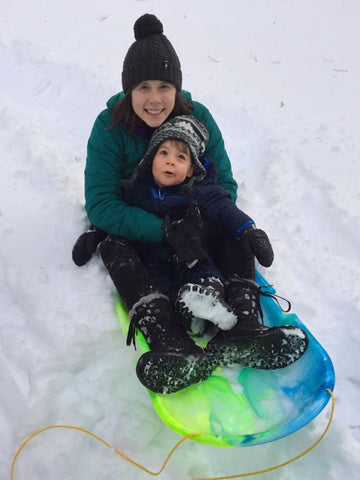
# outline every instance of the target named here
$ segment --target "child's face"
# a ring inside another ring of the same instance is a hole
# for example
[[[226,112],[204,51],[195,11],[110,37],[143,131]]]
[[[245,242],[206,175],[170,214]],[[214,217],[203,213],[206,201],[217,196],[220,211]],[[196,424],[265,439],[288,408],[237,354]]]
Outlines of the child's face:
[[[153,160],[152,167],[152,172],[155,182],[161,187],[177,185],[182,183],[187,177],[191,177],[193,173],[193,166],[189,148],[183,142],[171,140],[167,140],[161,144]]]

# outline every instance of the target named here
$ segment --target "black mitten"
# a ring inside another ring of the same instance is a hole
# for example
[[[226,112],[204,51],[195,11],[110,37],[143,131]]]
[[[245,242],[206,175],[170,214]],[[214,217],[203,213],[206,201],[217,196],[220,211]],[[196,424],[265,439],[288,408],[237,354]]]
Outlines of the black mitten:
[[[89,230],[83,233],[77,240],[73,248],[72,252],[72,256],[74,263],[78,266],[82,266],[86,264],[90,259],[96,250],[99,243],[107,237],[107,233],[101,230],[91,226]]]
[[[174,249],[179,262],[186,265],[190,268],[196,264],[200,260],[208,258],[206,253],[201,246],[201,239],[202,221],[200,212],[196,201],[192,201],[187,209],[186,216],[179,220],[171,222],[168,216],[164,218],[164,229],[166,238],[169,243]]]
[[[270,267],[273,262],[274,258],[274,253],[269,239],[267,235],[263,230],[255,228],[254,226],[250,226],[245,229],[241,235],[246,235],[246,238],[251,246],[255,256],[261,265],[265,267]]]

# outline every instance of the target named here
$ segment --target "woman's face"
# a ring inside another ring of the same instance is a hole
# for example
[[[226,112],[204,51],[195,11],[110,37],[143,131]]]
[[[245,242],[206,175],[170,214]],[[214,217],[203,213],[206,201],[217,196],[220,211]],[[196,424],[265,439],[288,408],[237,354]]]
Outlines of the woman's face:
[[[174,108],[175,102],[176,89],[175,86],[169,83],[157,80],[148,80],[140,83],[133,88],[131,92],[132,106],[135,113],[141,119],[149,126],[153,128],[159,127],[168,117]]]

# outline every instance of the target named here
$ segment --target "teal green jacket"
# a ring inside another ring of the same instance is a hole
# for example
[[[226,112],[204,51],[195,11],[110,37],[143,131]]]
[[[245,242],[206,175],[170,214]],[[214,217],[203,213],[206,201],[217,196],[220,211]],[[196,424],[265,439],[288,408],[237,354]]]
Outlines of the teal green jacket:
[[[124,236],[130,240],[145,243],[159,242],[163,240],[163,219],[158,217],[139,208],[127,205],[122,198],[122,180],[129,179],[148,148],[150,133],[143,132],[129,133],[120,125],[108,130],[111,123],[111,112],[113,107],[122,97],[124,93],[119,93],[108,100],[106,109],[99,114],[94,125],[88,142],[87,157],[85,171],[85,205],[89,221],[98,228],[112,234]],[[236,202],[237,185],[233,177],[230,161],[226,152],[222,135],[214,119],[206,107],[194,101],[193,115],[205,122],[209,131],[209,140],[205,155],[213,159],[217,167],[218,173],[218,182],[231,196]],[[182,95],[187,99],[192,100],[189,92],[181,91]]]

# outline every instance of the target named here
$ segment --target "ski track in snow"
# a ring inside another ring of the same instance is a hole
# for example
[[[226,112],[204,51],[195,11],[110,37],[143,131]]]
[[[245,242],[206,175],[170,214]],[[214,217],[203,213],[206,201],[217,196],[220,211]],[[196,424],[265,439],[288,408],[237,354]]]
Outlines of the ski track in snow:
[[[118,77],[111,77],[113,58],[104,59],[104,67],[80,59],[81,47],[68,50],[70,59],[60,55],[62,37],[57,33],[70,11],[42,2],[49,20],[59,17],[47,44],[38,40],[43,25],[34,26],[34,41],[27,28],[17,30],[9,5],[3,26],[15,25],[14,32],[0,37],[0,142],[2,161],[0,212],[0,306],[1,310],[0,365],[1,394],[0,403],[0,477],[8,479],[12,458],[22,441],[37,429],[56,424],[70,424],[89,429],[152,470],[157,470],[179,437],[158,420],[145,391],[136,378],[134,367],[139,353],[125,346],[113,312],[113,287],[98,257],[82,268],[75,267],[71,259],[72,244],[87,225],[83,204],[83,175],[87,139],[94,120],[108,98],[119,89]],[[252,74],[255,68],[286,68],[286,58],[269,66],[276,58],[267,58],[265,64],[253,30],[245,25],[239,39],[254,45],[242,67],[230,63],[234,31],[228,30],[230,41],[209,39],[209,49],[203,53],[187,39],[181,49],[186,68],[205,72],[200,79],[194,74],[184,76],[184,86],[210,108],[223,132],[239,186],[238,205],[255,218],[258,226],[269,233],[277,258],[270,271],[260,270],[292,304],[294,310],[329,352],[335,365],[337,406],[335,420],[325,440],[310,455],[278,472],[266,474],[266,478],[279,480],[356,478],[360,466],[359,353],[359,185],[358,98],[351,75],[359,71],[359,59],[344,51],[344,60],[334,48],[336,60],[322,60],[319,84],[327,86],[321,72],[331,64],[334,88],[343,85],[344,105],[354,102],[353,122],[339,111],[338,118],[306,114],[296,102],[296,93],[276,110],[256,100],[256,91],[266,88],[267,83],[254,82],[254,103],[229,81],[230,100],[223,90],[223,76],[239,71],[239,78]],[[50,431],[33,440],[19,458],[14,479],[115,478],[144,479],[149,477],[77,431]],[[285,461],[305,449],[321,434],[329,414],[328,407],[313,423],[286,439],[249,449],[223,449],[187,442],[173,458],[161,478],[179,480],[235,474],[264,468]],[[187,0],[173,12],[163,1],[138,2],[126,0],[133,19],[146,11],[154,11],[163,21],[167,35],[177,46],[182,35],[171,33],[179,24],[193,32],[204,11]],[[252,7],[231,2],[245,17],[266,26],[268,19],[264,12],[268,7],[272,25],[293,19],[283,1],[255,2]],[[78,27],[91,38],[93,23],[116,25],[117,4],[112,1],[97,5],[72,7],[86,12]],[[344,23],[360,13],[347,2],[332,0],[329,12],[344,14]],[[210,2],[206,17],[212,27],[218,23],[215,2]],[[127,26],[118,58],[130,46],[132,24]],[[64,36],[64,53],[70,40],[78,39],[76,31]],[[355,55],[360,37],[349,29]],[[299,55],[304,47],[297,43],[293,53]],[[291,100],[298,110],[286,109]],[[310,2],[305,2],[309,9],[317,8]],[[25,16],[28,7],[22,2]]]

